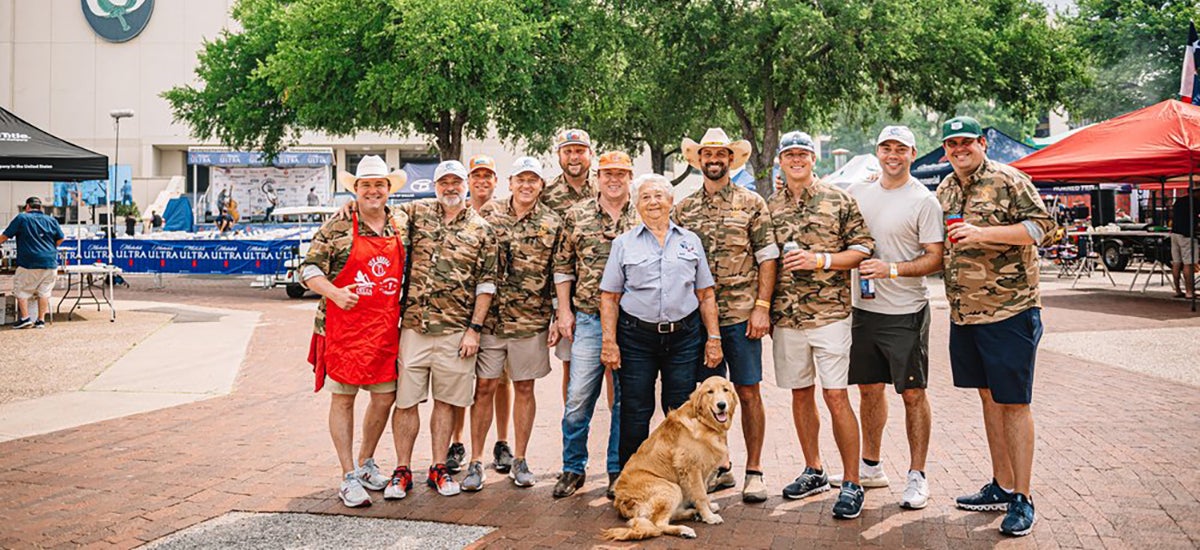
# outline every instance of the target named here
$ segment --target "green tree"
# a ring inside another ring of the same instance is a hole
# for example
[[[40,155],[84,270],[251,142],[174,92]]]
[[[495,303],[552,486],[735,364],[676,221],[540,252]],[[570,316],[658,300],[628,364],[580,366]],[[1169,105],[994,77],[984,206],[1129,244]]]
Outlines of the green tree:
[[[256,146],[273,153],[301,128],[345,136],[361,131],[427,135],[443,159],[461,158],[464,137],[481,137],[494,127],[503,139],[528,138],[534,148],[545,145],[562,115],[558,101],[582,71],[579,65],[565,62],[573,32],[567,2],[520,0],[300,0],[281,3],[264,0],[240,0],[233,13],[244,29],[241,33],[226,33],[204,49],[197,72],[205,87],[180,87],[166,93],[176,113],[200,138],[215,135],[230,144]],[[279,116],[267,117],[246,112],[260,108],[255,101],[277,110]],[[232,102],[244,94],[246,85],[255,86],[253,101]],[[231,76],[232,69],[250,69],[246,77]]]
[[[1072,118],[1083,120],[1103,120],[1177,96],[1184,45],[1187,41],[1189,20],[1200,18],[1200,8],[1194,0],[1077,0],[1077,13],[1064,18],[1065,24],[1091,60],[1089,82],[1071,87],[1068,96]]]

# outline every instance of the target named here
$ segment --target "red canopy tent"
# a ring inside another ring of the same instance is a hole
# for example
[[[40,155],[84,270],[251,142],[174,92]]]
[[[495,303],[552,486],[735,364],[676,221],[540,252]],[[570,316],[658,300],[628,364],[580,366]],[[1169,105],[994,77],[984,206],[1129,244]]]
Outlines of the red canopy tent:
[[[1171,180],[1187,181],[1190,176],[1200,172],[1200,107],[1175,100],[1166,101],[1091,126],[1011,164],[1027,174],[1036,182],[1044,184],[1110,183],[1161,183]]]

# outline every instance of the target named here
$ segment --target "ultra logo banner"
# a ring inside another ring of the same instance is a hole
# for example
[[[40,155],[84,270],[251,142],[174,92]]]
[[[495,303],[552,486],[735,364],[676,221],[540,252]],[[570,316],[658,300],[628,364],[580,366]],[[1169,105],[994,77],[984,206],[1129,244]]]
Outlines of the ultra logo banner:
[[[293,241],[259,241],[237,240],[202,241],[164,241],[140,239],[113,239],[112,244],[114,264],[126,272],[139,273],[247,274],[277,274],[286,272],[285,262],[294,257],[297,243]],[[82,260],[74,240],[67,240],[59,248],[64,252],[67,265],[86,264],[106,261],[108,257],[107,240],[82,240]]]

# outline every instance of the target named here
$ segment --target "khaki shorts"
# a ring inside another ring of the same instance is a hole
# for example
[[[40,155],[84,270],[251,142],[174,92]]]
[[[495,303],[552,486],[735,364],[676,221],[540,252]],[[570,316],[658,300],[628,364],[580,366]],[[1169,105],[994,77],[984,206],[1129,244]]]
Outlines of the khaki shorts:
[[[569,362],[571,358],[571,348],[572,340],[562,337],[555,347],[555,357],[562,362]]]
[[[484,379],[499,379],[506,370],[511,381],[523,381],[539,379],[550,373],[549,350],[547,344],[548,331],[543,331],[532,337],[516,339],[499,337],[488,334],[482,335],[476,368],[477,376]]]
[[[384,382],[375,384],[363,385],[344,384],[326,376],[324,387],[332,393],[343,395],[355,395],[360,389],[372,393],[391,393],[396,391],[397,384],[396,381]]]
[[[429,394],[437,401],[460,407],[470,406],[474,400],[475,373],[476,357],[460,358],[458,352],[464,332],[433,336],[422,334],[412,329],[402,329],[400,340],[400,355],[402,365],[397,383],[395,408],[408,409],[426,400]]]
[[[20,299],[28,299],[35,295],[45,299],[50,299],[57,277],[57,269],[30,269],[18,267],[13,280],[13,294]]]
[[[848,385],[849,362],[852,328],[851,317],[814,329],[796,329],[776,327],[772,333],[774,366],[777,386],[786,389],[801,389],[813,386],[819,376],[822,389],[845,389]]]
[[[1173,233],[1170,236],[1171,260],[1173,264],[1188,265],[1196,263],[1196,259],[1193,253],[1192,239],[1184,235]]]

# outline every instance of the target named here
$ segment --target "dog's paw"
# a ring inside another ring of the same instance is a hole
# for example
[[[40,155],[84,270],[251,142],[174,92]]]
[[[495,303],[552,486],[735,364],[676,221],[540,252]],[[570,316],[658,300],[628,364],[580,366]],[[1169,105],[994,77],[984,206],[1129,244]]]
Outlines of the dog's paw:
[[[720,506],[717,502],[713,501],[709,501],[709,510],[715,513],[720,511]]]
[[[695,530],[690,527],[685,526],[681,526],[680,531],[680,535],[682,538],[693,539],[697,537]]]
[[[714,513],[707,517],[703,518],[703,520],[706,524],[715,525],[722,524],[724,520],[720,515]]]

